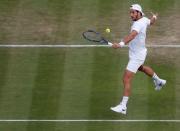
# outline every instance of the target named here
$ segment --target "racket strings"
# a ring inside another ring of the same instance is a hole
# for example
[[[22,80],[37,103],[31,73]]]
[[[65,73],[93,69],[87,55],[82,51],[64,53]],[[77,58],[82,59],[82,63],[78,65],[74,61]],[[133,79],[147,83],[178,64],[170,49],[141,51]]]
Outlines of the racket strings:
[[[102,40],[102,39],[101,35],[95,32],[86,32],[83,34],[85,38],[92,41],[101,42]]]

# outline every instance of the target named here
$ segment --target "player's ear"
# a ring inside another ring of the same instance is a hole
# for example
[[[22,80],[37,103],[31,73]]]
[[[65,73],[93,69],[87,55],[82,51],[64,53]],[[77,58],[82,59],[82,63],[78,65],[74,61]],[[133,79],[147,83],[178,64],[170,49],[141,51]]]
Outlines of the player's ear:
[[[139,12],[141,17],[143,16],[141,12]]]
[[[138,15],[142,17],[142,13],[141,12],[137,11]]]

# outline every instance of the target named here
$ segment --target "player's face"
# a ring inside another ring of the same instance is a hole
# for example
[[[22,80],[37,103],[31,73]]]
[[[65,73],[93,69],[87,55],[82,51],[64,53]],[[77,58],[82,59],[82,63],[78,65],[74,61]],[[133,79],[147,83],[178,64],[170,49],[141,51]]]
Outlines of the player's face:
[[[134,10],[130,10],[130,16],[132,20],[133,21],[137,21],[138,19],[138,11]]]

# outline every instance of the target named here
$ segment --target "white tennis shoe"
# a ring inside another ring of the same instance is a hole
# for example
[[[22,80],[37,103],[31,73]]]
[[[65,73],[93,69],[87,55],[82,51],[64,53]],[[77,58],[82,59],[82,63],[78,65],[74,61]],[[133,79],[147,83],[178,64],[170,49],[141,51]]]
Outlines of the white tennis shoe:
[[[157,80],[159,81],[155,80],[154,79],[155,89],[157,91],[161,90],[164,85],[166,84],[166,80],[161,79]]]
[[[110,109],[115,112],[119,113],[126,114],[127,107],[122,105],[123,104],[120,104],[114,107],[111,107]]]

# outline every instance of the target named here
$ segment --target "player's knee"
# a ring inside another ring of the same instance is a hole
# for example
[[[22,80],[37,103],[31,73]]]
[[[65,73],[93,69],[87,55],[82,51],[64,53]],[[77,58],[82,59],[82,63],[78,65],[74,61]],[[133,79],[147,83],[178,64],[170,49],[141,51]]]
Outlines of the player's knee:
[[[140,71],[144,72],[144,66],[141,66],[137,69]]]

